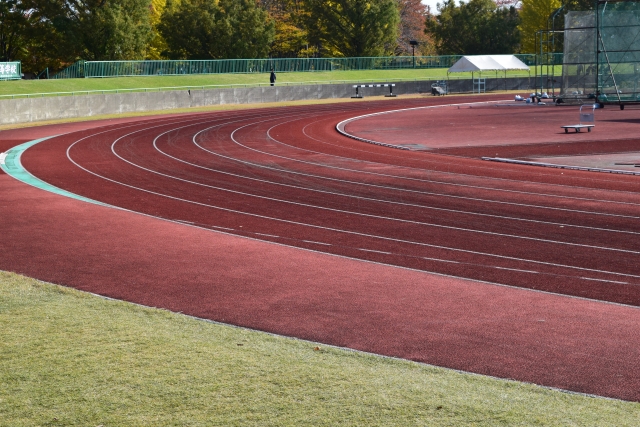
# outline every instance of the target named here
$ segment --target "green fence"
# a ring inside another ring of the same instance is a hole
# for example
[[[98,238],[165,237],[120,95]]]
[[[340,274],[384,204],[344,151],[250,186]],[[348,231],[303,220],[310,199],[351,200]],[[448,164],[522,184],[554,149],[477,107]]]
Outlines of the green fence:
[[[12,80],[21,79],[21,62],[0,62],[0,80]]]
[[[415,56],[330,58],[299,58],[253,59],[202,60],[158,61],[79,61],[52,77],[57,79],[66,78],[88,78],[140,76],[240,73],[268,73],[272,68],[277,72],[302,72],[325,71],[405,69],[418,68],[449,68],[463,55],[451,55],[449,56]],[[535,55],[526,55],[515,55],[528,65],[535,65]]]

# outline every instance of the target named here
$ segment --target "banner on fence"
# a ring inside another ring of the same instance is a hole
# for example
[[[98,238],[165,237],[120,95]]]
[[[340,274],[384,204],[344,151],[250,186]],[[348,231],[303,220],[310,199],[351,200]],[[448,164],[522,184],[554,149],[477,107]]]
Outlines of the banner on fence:
[[[0,80],[19,79],[21,78],[21,62],[0,62]]]

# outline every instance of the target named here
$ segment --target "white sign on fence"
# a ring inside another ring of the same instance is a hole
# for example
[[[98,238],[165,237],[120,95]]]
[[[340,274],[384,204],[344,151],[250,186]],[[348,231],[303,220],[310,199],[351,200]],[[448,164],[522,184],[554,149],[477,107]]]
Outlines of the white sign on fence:
[[[21,79],[21,71],[20,62],[0,62],[0,79]]]

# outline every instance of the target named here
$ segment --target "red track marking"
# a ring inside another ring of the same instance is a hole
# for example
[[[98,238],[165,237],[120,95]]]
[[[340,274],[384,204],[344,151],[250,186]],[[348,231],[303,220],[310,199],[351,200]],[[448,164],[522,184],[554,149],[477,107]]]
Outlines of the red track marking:
[[[343,118],[396,107],[447,101],[420,100],[215,113],[148,119],[77,132],[45,141],[24,153],[23,163],[29,171],[53,185],[124,208],[259,239],[382,263],[374,264],[248,240],[55,197],[0,177],[10,190],[7,231],[0,268],[115,297],[272,332],[481,373],[625,399],[639,400],[638,347],[634,338],[640,318],[639,309],[534,292],[399,269],[393,265],[640,306],[637,180],[570,171],[540,170],[524,175],[523,168],[428,153],[407,152],[369,145],[338,135],[332,127]],[[32,224],[42,226],[37,243],[24,237],[33,236]],[[23,197],[41,203],[29,212],[31,203],[16,203]],[[54,261],[61,267],[51,272]]]

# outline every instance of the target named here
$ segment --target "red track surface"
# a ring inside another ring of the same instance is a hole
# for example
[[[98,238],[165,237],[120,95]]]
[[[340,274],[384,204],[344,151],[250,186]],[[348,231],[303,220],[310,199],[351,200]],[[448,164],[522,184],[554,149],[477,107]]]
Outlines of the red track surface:
[[[640,400],[640,346],[637,342],[640,303],[638,178],[497,164],[435,153],[410,152],[369,145],[338,135],[334,128],[338,121],[365,113],[446,101],[454,98],[224,112],[145,119],[70,133],[46,141],[26,151],[21,161],[30,172],[55,186],[123,208],[202,227],[196,228],[56,197],[0,176],[5,197],[1,268],[114,297],[268,331],[470,371],[625,399]],[[630,305],[623,306],[513,288],[528,288]],[[467,120],[467,140],[488,137]],[[15,131],[5,139],[19,140],[26,134]],[[513,287],[496,286],[462,278],[488,281]],[[458,278],[438,276],[416,270],[440,273]]]

